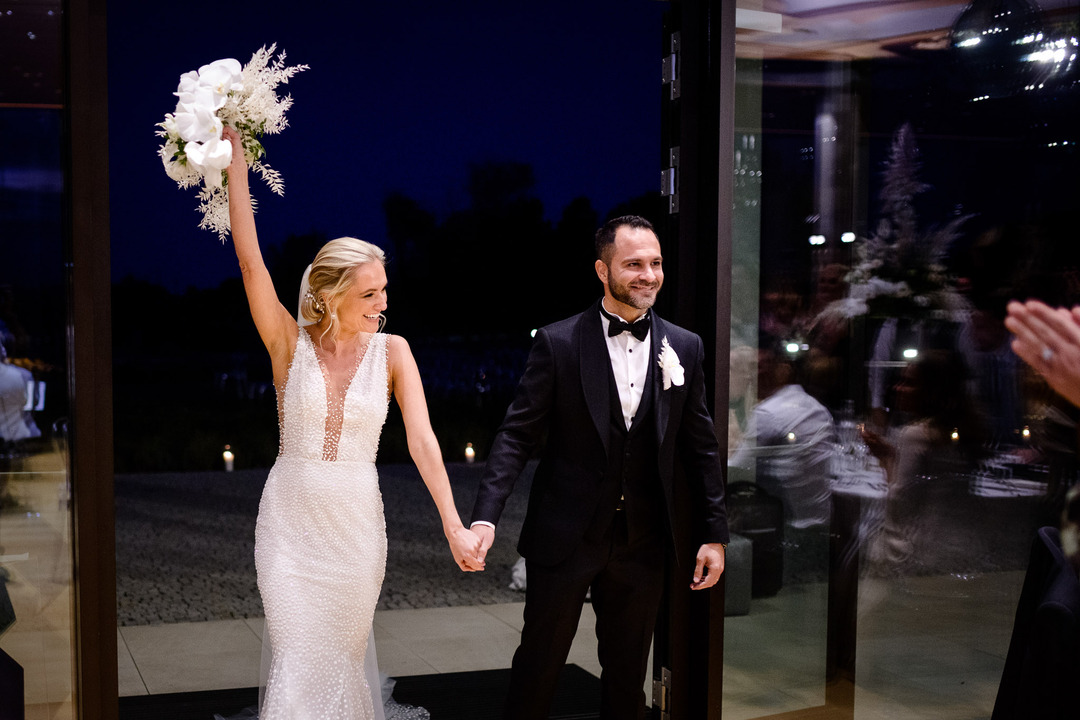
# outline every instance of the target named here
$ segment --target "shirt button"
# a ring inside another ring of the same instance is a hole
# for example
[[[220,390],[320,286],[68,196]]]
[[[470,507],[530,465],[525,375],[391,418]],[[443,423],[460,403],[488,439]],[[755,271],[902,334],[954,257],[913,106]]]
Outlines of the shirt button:
[[[630,387],[632,388],[634,387],[634,383],[630,383]]]

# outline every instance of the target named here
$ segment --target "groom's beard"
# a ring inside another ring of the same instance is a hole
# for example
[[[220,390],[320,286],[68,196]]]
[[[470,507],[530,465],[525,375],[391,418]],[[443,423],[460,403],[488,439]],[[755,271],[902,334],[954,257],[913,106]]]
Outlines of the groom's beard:
[[[661,283],[657,281],[652,283],[636,283],[624,284],[614,280],[609,269],[609,291],[615,300],[640,310],[648,310],[655,302]]]

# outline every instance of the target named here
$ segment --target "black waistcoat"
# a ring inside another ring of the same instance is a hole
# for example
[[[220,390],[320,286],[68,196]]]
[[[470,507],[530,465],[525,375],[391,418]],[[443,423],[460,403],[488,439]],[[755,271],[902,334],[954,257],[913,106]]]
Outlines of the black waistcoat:
[[[628,430],[626,426],[617,385],[610,369],[608,373],[611,402],[607,469],[605,475],[605,488],[592,530],[602,534],[621,514],[625,518],[628,539],[632,542],[652,533],[662,531],[664,522],[664,499],[659,478],[657,437],[655,408],[652,401],[653,363],[650,363],[640,404]]]

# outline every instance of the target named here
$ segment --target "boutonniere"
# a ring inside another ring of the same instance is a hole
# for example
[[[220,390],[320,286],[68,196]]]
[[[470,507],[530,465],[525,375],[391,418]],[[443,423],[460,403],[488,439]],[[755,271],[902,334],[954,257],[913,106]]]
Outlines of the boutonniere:
[[[665,336],[662,340],[662,348],[657,359],[662,372],[663,384],[664,390],[668,390],[672,385],[681,386],[684,384],[684,370],[676,353]]]

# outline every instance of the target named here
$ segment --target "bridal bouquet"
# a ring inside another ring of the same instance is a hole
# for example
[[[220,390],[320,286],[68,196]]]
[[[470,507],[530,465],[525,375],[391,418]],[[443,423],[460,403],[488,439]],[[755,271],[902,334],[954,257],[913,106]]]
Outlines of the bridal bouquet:
[[[283,182],[280,174],[262,161],[265,151],[260,140],[263,135],[278,133],[288,125],[284,114],[292,105],[292,96],[279,97],[274,89],[308,67],[304,65],[285,66],[285,52],[272,61],[276,44],[258,50],[244,67],[233,58],[218,60],[181,76],[175,95],[179,98],[175,111],[166,115],[155,134],[164,140],[158,151],[167,173],[182,189],[202,184],[198,197],[202,219],[198,227],[217,232],[223,242],[229,230],[228,198],[224,186],[224,172],[232,159],[231,143],[221,137],[224,126],[235,128],[241,138],[248,167],[257,172],[275,194],[283,195]]]

